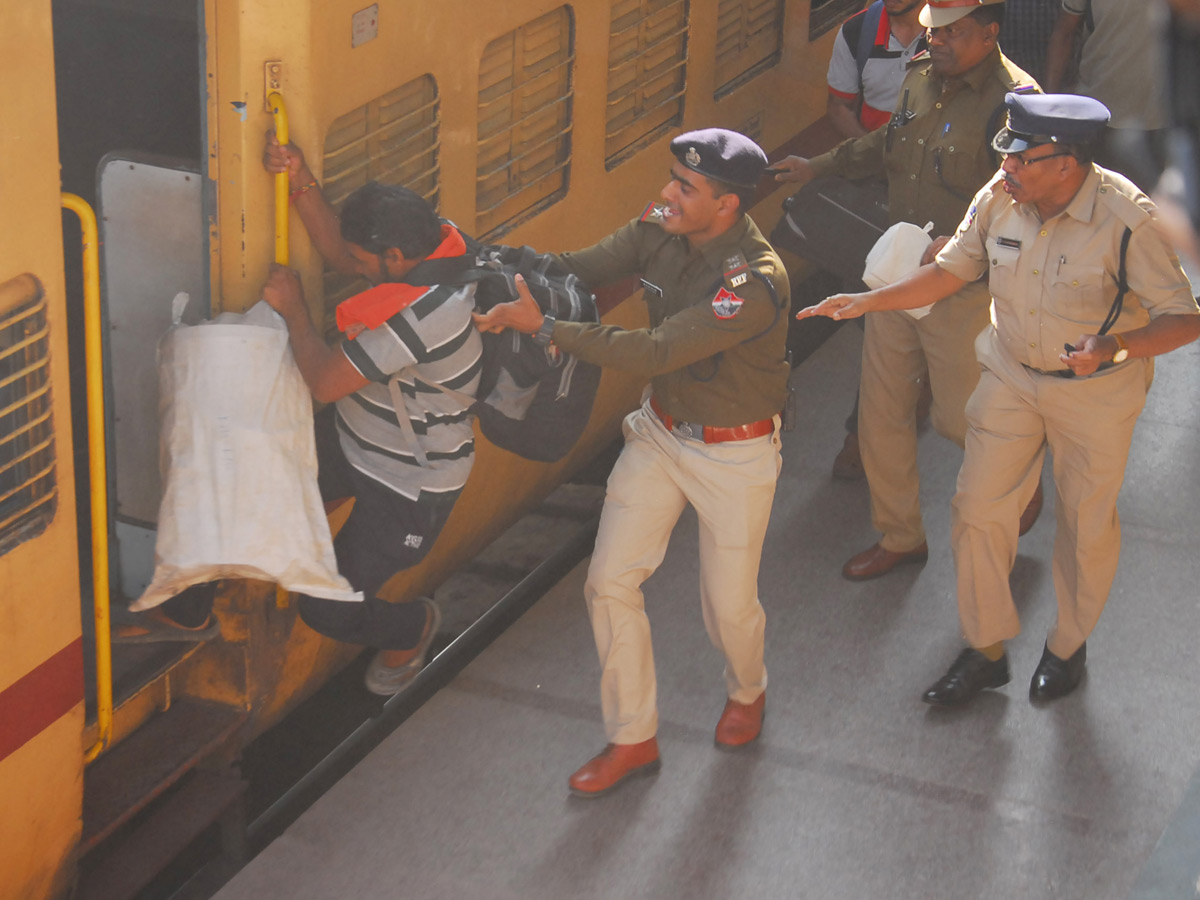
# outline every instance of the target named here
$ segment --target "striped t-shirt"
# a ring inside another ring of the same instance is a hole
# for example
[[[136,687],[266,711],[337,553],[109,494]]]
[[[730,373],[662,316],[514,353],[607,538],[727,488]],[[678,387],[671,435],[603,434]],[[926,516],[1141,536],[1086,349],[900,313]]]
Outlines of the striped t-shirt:
[[[414,501],[422,490],[437,493],[461,489],[470,473],[474,451],[472,418],[464,404],[431,386],[439,383],[474,397],[477,392],[481,369],[482,340],[472,321],[474,285],[440,285],[427,288],[424,294],[379,326],[344,339],[341,346],[352,365],[372,383],[336,402],[340,443],[349,463],[364,475]],[[413,371],[400,376],[400,386],[414,434],[428,458],[428,466],[420,466],[399,425],[387,383],[394,374],[411,367]]]

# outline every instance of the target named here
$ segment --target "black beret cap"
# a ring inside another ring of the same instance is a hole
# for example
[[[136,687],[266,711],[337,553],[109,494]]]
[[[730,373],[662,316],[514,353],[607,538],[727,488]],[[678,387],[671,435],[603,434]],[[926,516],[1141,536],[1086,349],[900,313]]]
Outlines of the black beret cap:
[[[1050,143],[1082,143],[1097,137],[1102,133],[1110,118],[1110,112],[1104,104],[1090,97],[1072,94],[1023,94],[1010,92],[1004,97],[1008,113],[1006,125],[995,137],[992,143],[994,149],[1003,153],[1020,152],[1030,147]]]
[[[761,179],[768,164],[767,155],[753,140],[737,132],[716,128],[710,128],[685,133],[672,140],[670,146],[671,152],[689,169],[716,180],[743,187],[755,187]]]

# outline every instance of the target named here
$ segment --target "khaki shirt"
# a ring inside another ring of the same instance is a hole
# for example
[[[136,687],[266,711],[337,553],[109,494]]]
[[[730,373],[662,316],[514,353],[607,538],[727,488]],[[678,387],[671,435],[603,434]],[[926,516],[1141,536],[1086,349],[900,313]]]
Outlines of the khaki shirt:
[[[899,105],[891,123],[864,136],[846,141],[831,151],[810,160],[815,174],[862,178],[886,172],[891,222],[907,221],[921,227],[932,220],[935,235],[951,234],[961,220],[971,198],[999,167],[989,143],[1004,122],[1003,114],[996,114],[1009,90],[1038,91],[1036,82],[995,48],[985,59],[959,77],[944,78],[933,73],[931,63],[914,63],[901,86]]]
[[[632,331],[603,324],[556,322],[553,332],[554,344],[588,362],[651,376],[655,398],[666,413],[680,420],[716,427],[732,427],[766,419],[780,412],[785,403],[789,371],[785,347],[788,326],[790,290],[787,275],[780,259],[749,217],[744,217],[726,232],[693,250],[685,237],[667,234],[657,223],[635,220],[592,247],[560,256],[563,264],[594,288],[633,275],[642,276],[651,327]],[[731,289],[725,284],[726,261],[740,250],[751,268],[771,281],[776,297],[757,276]]]
[[[1116,296],[1121,238],[1127,226],[1132,232],[1127,254],[1127,279],[1130,289],[1111,334],[1135,329],[1162,315],[1200,313],[1177,256],[1159,224],[1153,204],[1131,181],[1095,165],[1066,210],[1043,223],[1033,205],[1017,204],[1003,189],[999,174],[980,191],[955,235],[936,257],[939,267],[969,282],[989,272],[989,287],[994,300],[992,334],[977,344],[981,363],[987,365],[990,354],[1001,352],[1024,365],[1045,371],[1064,370],[1059,357],[1065,343],[1075,343],[1082,334],[1097,334]]]

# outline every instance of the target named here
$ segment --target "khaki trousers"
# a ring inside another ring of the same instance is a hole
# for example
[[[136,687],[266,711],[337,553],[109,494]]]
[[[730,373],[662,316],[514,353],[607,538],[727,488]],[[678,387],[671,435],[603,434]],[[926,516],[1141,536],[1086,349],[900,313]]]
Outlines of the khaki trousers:
[[[1047,445],[1052,453],[1056,498],[1056,527],[1051,570],[1058,604],[1057,621],[1046,642],[1051,652],[1062,659],[1071,656],[1091,633],[1106,601],[1115,574],[1120,547],[1119,520],[1116,507],[1135,424],[1145,402],[1150,368],[1141,360],[1086,378],[1067,379],[1037,374],[1006,357],[985,370],[967,406],[968,431],[964,459],[952,505],[952,540],[956,565],[960,619],[967,642],[976,649],[1015,637],[1021,628],[1008,581],[1017,551],[1019,517],[1035,490]]]
[[[939,433],[962,447],[966,431],[965,405],[980,376],[974,349],[975,338],[989,322],[990,297],[984,284],[976,283],[935,304],[930,313],[919,320],[902,311],[868,312],[862,359],[858,433],[863,464],[870,491],[872,522],[885,549],[896,552],[912,551],[925,541],[919,496],[916,408],[921,390],[919,380],[928,372],[932,394],[931,423]]]
[[[624,419],[626,444],[611,474],[584,591],[602,669],[601,701],[608,742],[626,744],[649,740],[657,731],[656,681],[650,631],[641,586],[662,562],[671,532],[688,502],[696,509],[699,520],[700,585],[702,615],[711,642],[726,658],[725,675],[728,697],[749,704],[765,690],[767,675],[763,660],[765,614],[758,599],[757,581],[761,552],[781,462],[778,433],[748,440],[709,444],[682,438],[667,430],[646,404]]]

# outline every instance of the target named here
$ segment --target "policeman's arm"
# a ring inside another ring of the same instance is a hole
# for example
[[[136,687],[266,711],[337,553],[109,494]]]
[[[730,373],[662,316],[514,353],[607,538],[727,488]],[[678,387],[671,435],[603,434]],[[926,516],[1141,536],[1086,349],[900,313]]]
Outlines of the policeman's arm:
[[[1200,315],[1168,314],[1157,317],[1144,327],[1120,333],[1129,351],[1129,358],[1144,358],[1164,354],[1192,342],[1200,336]],[[1091,335],[1081,335],[1074,346],[1075,350],[1060,355],[1060,359],[1078,375],[1089,375],[1096,371],[1102,363],[1109,362],[1120,347],[1113,335]]]
[[[922,255],[919,265],[926,265],[934,261],[937,255],[946,244],[951,240],[951,236],[947,235],[935,237]]]
[[[1066,87],[1066,78],[1074,52],[1076,35],[1083,19],[1083,15],[1061,10],[1048,42],[1046,60],[1046,74],[1043,87],[1047,93],[1058,93]]]
[[[354,258],[350,254],[346,241],[342,238],[338,218],[324,197],[304,158],[302,151],[294,144],[281,145],[273,130],[267,132],[263,155],[263,167],[272,174],[287,172],[292,203],[316,249],[329,264],[344,274],[358,275]]]
[[[859,97],[846,97],[831,90],[828,94],[826,116],[843,139],[857,137],[867,134],[868,130],[861,124],[858,115]]]
[[[641,252],[655,244],[647,229],[658,230],[660,239],[668,237],[657,225],[635,219],[590,247],[557,254],[557,258],[566,268],[593,288],[603,286],[641,272],[644,266]]]
[[[858,317],[870,311],[895,310],[918,308],[950,296],[968,283],[931,262],[920,267],[915,273],[891,285],[868,292],[856,294],[835,294],[816,305],[802,310],[796,314],[797,320],[819,315],[838,320]]]
[[[299,276],[292,269],[272,263],[268,279],[262,290],[262,299],[279,312],[286,322],[294,358],[314,398],[319,402],[331,402],[365,387],[369,382],[349,361],[341,349],[329,347],[313,325],[303,295]]]

